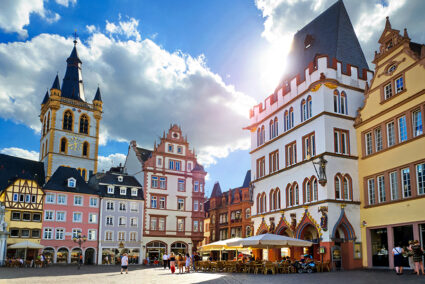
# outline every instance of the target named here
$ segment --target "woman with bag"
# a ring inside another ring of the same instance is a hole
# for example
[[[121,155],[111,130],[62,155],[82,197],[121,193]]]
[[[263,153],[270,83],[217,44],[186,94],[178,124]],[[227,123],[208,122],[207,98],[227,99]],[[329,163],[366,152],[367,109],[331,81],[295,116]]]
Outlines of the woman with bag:
[[[402,264],[404,250],[401,248],[400,244],[397,244],[397,246],[393,248],[392,253],[394,257],[394,264],[397,276],[398,275],[402,275],[403,273],[403,262]]]
[[[423,254],[424,254],[422,248],[421,248],[418,240],[415,240],[414,243],[411,248],[412,248],[413,254],[413,260],[415,264],[416,270],[417,275],[420,275],[420,273],[419,269],[421,268],[422,273],[424,276],[424,268],[422,260]]]
[[[176,259],[173,253],[172,252],[169,260],[170,262],[170,268],[173,275],[175,271],[175,269]]]

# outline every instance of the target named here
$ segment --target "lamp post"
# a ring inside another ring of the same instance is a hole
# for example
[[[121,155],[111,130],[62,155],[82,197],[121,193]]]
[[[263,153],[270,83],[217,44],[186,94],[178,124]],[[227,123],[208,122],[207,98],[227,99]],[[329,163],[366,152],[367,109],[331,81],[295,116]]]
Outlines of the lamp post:
[[[313,164],[315,171],[318,177],[318,181],[322,186],[326,185],[327,181],[326,172],[326,168],[327,160],[325,160],[324,156],[320,156],[318,162],[315,162],[312,158],[309,152],[307,152],[307,157],[306,155],[307,160],[311,160]],[[318,168],[316,167],[317,165],[318,167]]]
[[[82,254],[82,243],[84,243],[87,239],[87,238],[84,234],[83,237],[81,233],[78,233],[76,238],[75,236],[73,239],[73,241],[79,245],[80,250],[78,258],[78,269],[80,269],[81,263],[80,259]]]

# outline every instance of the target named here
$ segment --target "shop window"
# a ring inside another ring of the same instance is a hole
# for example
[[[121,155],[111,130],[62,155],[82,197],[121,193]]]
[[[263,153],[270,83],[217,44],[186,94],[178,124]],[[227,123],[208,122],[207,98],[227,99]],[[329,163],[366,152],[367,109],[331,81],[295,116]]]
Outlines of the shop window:
[[[370,230],[372,253],[372,266],[388,267],[389,265],[388,246],[388,241],[387,230],[386,228],[383,228],[379,229],[374,229]]]

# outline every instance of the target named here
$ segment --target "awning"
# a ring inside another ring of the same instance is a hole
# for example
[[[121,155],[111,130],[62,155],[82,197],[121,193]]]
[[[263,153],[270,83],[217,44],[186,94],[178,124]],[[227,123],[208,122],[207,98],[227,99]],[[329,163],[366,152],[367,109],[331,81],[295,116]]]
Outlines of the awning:
[[[8,248],[13,249],[26,249],[24,248],[31,249],[41,249],[46,247],[40,244],[29,241],[24,241],[22,242],[16,243],[9,246],[8,247]]]
[[[228,245],[229,242],[235,242],[241,240],[241,238],[233,238],[231,239],[223,240],[215,242],[208,244],[205,245],[200,248],[201,251],[223,250],[230,250],[234,249],[235,250],[242,247],[237,245],[231,246]]]
[[[268,249],[271,248],[279,248],[296,246],[299,247],[308,247],[312,245],[312,242],[280,235],[272,234],[263,234],[246,238],[229,242],[226,244],[229,246],[243,247],[260,248]]]

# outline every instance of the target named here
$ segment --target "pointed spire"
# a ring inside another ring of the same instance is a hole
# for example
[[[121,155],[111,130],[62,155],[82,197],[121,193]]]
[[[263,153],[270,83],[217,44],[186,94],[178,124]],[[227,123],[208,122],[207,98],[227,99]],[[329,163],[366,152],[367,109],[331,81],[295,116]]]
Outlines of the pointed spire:
[[[82,75],[81,65],[82,63],[78,55],[76,46],[77,42],[75,37],[74,42],[74,46],[72,51],[70,55],[66,61],[67,65],[66,71],[63,80],[61,96],[64,97],[80,101],[85,101],[84,90]]]
[[[46,104],[49,99],[49,95],[47,90],[43,100],[41,104],[44,105],[42,104]]]
[[[58,74],[57,74],[54,81],[52,86],[51,89],[53,89],[60,90],[60,86]]]
[[[93,101],[97,101],[95,100],[102,102],[100,90],[100,88],[98,87]]]
[[[407,31],[406,27],[405,29],[404,27],[404,32],[403,37],[405,38],[409,38]]]
[[[386,20],[385,29],[391,29],[391,24],[389,20],[389,18],[387,15]]]

